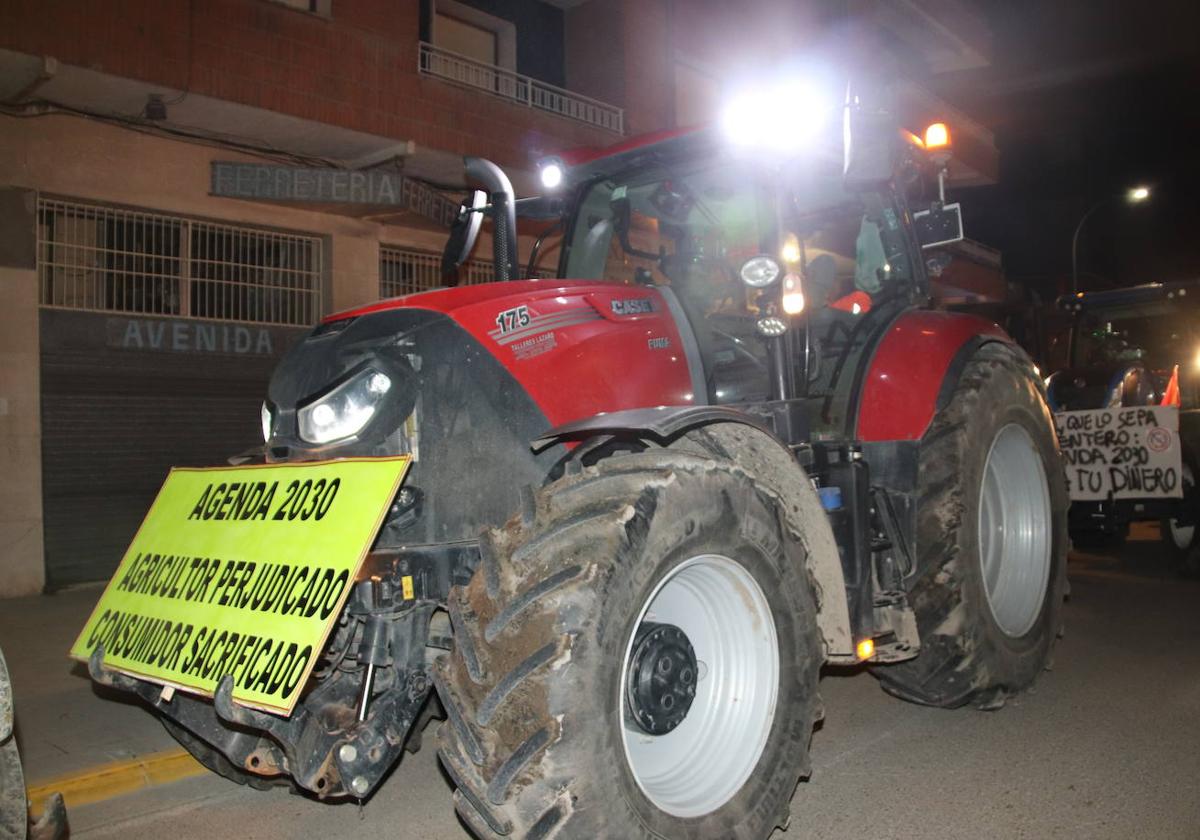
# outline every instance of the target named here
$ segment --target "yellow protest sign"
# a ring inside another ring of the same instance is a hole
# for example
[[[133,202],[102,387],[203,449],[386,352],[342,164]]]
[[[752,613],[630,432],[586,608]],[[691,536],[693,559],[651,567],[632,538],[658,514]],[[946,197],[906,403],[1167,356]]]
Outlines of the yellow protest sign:
[[[233,700],[244,705],[289,715],[339,613],[411,461],[407,456],[204,469],[175,468],[169,475],[107,588],[69,653],[84,661],[100,643],[104,645],[104,665],[147,680],[211,697],[221,676],[234,677]]]

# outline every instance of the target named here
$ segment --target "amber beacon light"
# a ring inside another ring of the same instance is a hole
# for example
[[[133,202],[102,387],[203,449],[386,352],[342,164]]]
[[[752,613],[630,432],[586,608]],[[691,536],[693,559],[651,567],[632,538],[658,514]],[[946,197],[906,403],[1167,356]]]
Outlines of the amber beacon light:
[[[924,136],[924,144],[926,149],[931,151],[935,150],[946,149],[950,148],[950,133],[946,123],[938,122],[930,125],[926,128]]]

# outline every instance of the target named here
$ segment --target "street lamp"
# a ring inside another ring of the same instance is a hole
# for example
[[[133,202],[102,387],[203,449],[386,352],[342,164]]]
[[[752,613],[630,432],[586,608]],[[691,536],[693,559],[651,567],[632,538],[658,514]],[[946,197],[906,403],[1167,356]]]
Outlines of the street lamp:
[[[1085,223],[1097,209],[1110,203],[1114,198],[1108,197],[1093,204],[1081,217],[1075,229],[1072,241],[1072,294],[1078,292],[1077,252],[1079,237]],[[1139,185],[1128,190],[1124,196],[1125,201],[1131,205],[1136,205],[1144,202],[1150,198],[1151,192],[1149,186]]]

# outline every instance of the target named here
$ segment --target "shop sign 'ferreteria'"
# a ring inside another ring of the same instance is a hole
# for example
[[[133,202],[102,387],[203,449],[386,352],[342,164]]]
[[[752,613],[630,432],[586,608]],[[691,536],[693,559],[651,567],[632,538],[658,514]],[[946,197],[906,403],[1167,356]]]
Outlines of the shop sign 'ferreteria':
[[[348,170],[329,168],[310,168],[251,163],[215,161],[211,164],[211,192],[213,196],[276,202],[319,204],[360,204],[402,208],[445,226],[452,224],[458,214],[458,204],[422,183],[397,173],[379,170]]]

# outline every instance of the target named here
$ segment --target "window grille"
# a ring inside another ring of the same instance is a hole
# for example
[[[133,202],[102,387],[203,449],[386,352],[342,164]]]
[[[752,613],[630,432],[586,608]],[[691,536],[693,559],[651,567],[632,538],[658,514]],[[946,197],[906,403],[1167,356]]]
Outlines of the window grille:
[[[424,252],[409,250],[391,246],[380,246],[380,296],[384,298],[395,297],[428,290],[443,285],[441,273],[441,256]],[[469,261],[459,270],[462,284],[473,284],[491,282],[494,275],[492,263],[484,261]]]
[[[57,199],[41,198],[38,207],[38,263],[41,305],[49,307],[291,325],[310,325],[321,316],[322,239],[314,237]]]

